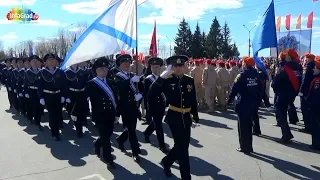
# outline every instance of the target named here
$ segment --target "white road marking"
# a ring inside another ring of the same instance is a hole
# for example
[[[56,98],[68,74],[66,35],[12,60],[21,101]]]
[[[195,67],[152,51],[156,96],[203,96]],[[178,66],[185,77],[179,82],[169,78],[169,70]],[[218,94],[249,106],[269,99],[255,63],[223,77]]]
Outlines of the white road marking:
[[[107,180],[101,176],[103,175],[97,174],[94,174],[90,175],[83,177],[77,180],[89,180],[94,178],[98,178],[100,180]]]

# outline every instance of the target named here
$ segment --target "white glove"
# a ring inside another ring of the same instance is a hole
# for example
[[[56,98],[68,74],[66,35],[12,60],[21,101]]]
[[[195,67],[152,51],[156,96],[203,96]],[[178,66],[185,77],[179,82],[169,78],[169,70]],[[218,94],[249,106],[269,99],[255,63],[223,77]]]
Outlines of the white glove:
[[[135,95],[135,100],[138,101],[142,99],[144,97],[139,93]]]
[[[88,97],[87,100],[88,102],[90,99],[90,97]]]
[[[30,98],[29,94],[25,94],[26,99],[27,98]]]
[[[192,128],[194,128],[201,125],[197,124],[199,123],[192,122]]]
[[[16,89],[14,89],[14,93],[16,93]]]
[[[140,81],[140,77],[136,75],[130,79],[132,82],[136,83]]]
[[[303,93],[299,92],[298,96],[302,97],[303,95]]]
[[[71,103],[71,101],[68,97],[66,100],[67,103]]]
[[[166,70],[162,72],[160,76],[161,78],[165,78],[169,75],[172,74],[173,70],[172,72],[172,65],[169,65],[166,69]]]
[[[114,121],[115,124],[119,122],[119,117],[115,117],[115,123]]]
[[[21,93],[19,93],[19,97],[23,97],[23,94]]]
[[[44,106],[45,104],[45,103],[44,99],[40,99],[40,104]]]
[[[71,119],[74,121],[77,121],[77,116],[75,116],[71,115]]]
[[[9,87],[8,90],[11,91],[12,91],[11,87]]]
[[[65,98],[63,97],[61,97],[61,103],[64,103],[65,102]]]

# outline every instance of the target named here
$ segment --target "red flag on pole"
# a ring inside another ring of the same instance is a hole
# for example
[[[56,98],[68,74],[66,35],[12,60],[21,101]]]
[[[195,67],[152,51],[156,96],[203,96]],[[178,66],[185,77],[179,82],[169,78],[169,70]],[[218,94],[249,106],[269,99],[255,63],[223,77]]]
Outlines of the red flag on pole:
[[[291,18],[291,14],[290,14],[286,16],[286,20],[285,23],[286,21],[285,27],[286,25],[286,29],[290,31],[290,27],[291,23],[290,22]]]
[[[307,28],[312,28],[313,24],[313,11],[308,15]]]
[[[149,55],[153,57],[157,56],[157,44],[156,40],[157,42],[156,37],[156,23],[155,21],[154,28],[151,41],[149,52]]]

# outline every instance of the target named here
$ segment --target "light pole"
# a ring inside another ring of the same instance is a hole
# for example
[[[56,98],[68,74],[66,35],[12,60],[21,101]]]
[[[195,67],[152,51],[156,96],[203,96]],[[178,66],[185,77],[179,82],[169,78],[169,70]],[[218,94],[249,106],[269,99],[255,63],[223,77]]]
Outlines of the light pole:
[[[62,53],[61,51],[62,55],[61,53],[62,58],[64,58],[67,52],[66,53],[67,49],[66,51],[66,45],[64,41],[64,35],[63,37],[64,31],[65,29],[69,28],[69,27],[74,25],[76,23],[72,23],[68,25],[63,28],[62,31],[61,41],[62,45],[61,43],[62,49]]]
[[[243,27],[244,27],[248,30],[249,36],[249,42],[248,47],[249,55],[250,57],[251,43],[251,31],[257,26],[255,25],[250,29],[248,29],[243,23]]]
[[[171,43],[172,45],[172,40],[167,36],[165,37],[169,40],[170,46],[169,44],[170,48],[170,58],[172,53],[172,48]]]

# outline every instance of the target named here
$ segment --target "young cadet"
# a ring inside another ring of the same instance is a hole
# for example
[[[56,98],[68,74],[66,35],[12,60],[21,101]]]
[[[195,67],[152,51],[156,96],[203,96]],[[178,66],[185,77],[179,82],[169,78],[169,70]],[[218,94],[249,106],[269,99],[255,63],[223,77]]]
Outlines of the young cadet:
[[[313,72],[314,77],[310,84],[309,91],[307,99],[308,106],[312,107],[311,108],[311,117],[310,121],[311,129],[312,143],[309,148],[316,150],[320,150],[320,113],[318,108],[320,105],[320,57],[316,56],[314,62],[315,65],[314,70],[314,74]]]
[[[114,169],[115,167],[111,153],[111,147],[110,138],[113,133],[114,123],[116,114],[117,104],[117,97],[113,81],[106,78],[108,73],[109,61],[104,57],[97,59],[93,65],[92,70],[98,75],[88,82],[85,90],[87,98],[90,99],[92,112],[92,119],[96,124],[100,136],[96,142],[95,140],[95,151],[99,158],[100,156],[100,149],[102,146],[103,156],[104,160],[107,164],[108,168]]]
[[[282,133],[282,136],[280,140],[281,143],[289,143],[294,137],[291,132],[288,122],[287,118],[288,106],[294,102],[295,98],[298,94],[299,88],[299,77],[298,72],[300,68],[299,64],[291,57],[298,56],[296,51],[289,49],[287,53],[286,52],[286,57],[284,62],[282,62],[283,64],[275,76],[273,80],[272,85],[274,91],[277,96],[275,105],[276,113],[277,120],[280,125]]]
[[[18,69],[17,86],[18,101],[20,110],[20,113],[25,117],[27,117],[26,110],[26,108],[25,103],[26,103],[24,95],[24,85],[25,73],[24,64],[25,58],[19,58],[17,61]],[[31,124],[31,121],[30,122]]]
[[[10,80],[11,78],[11,88],[13,92],[12,94],[12,98],[15,110],[18,112],[20,112],[18,97],[17,91],[18,85],[18,80],[19,74],[17,64],[17,58],[13,58],[11,61],[12,65],[11,75]]]
[[[40,104],[41,104],[47,108],[49,115],[49,124],[52,136],[54,140],[59,141],[61,140],[60,137],[59,127],[63,121],[62,112],[62,104],[65,103],[65,97],[67,84],[65,78],[64,72],[58,68],[56,63],[57,59],[58,59],[56,55],[50,53],[45,55],[43,59],[45,63],[45,68],[41,69],[38,90],[40,100]]]
[[[141,153],[138,142],[136,134],[136,128],[138,113],[139,102],[142,98],[142,94],[138,92],[138,90],[135,84],[140,82],[140,77],[129,72],[130,65],[132,61],[132,57],[128,54],[124,54],[119,56],[116,61],[120,66],[121,71],[117,73],[115,77],[115,81],[119,99],[118,110],[122,118],[122,121],[125,129],[120,136],[117,137],[117,142],[121,151],[124,151],[124,144],[128,137],[131,145],[133,159],[138,163],[140,162],[139,154]]]
[[[40,70],[37,65],[40,60],[40,58],[36,55],[34,55],[28,58],[28,60],[31,64],[31,68],[27,69],[24,84],[24,88],[25,96],[28,100],[27,116],[29,121],[31,122],[33,121],[40,131],[42,131],[41,120],[41,116],[43,109],[41,104],[39,103],[38,88],[40,74],[39,73]]]
[[[9,109],[11,109],[13,106],[13,102],[11,97],[12,97],[11,80],[10,78],[11,74],[11,68],[12,70],[11,64],[11,60],[10,58],[5,60],[6,67],[2,70],[1,83],[6,87],[7,91],[8,98],[10,105]]]
[[[71,115],[71,118],[74,122],[77,133],[77,135],[79,138],[83,137],[83,123],[86,122],[87,114],[87,109],[88,105],[87,102],[87,98],[84,92],[85,92],[85,87],[88,80],[88,74],[84,71],[79,68],[78,65],[72,65],[72,66],[68,68],[65,72],[65,74],[68,86],[66,102],[68,103],[69,114]]]
[[[255,63],[253,57],[245,57],[243,60],[243,71],[238,75],[234,81],[229,98],[228,102],[230,105],[237,95],[237,100],[235,108],[235,112],[237,113],[238,117],[238,131],[240,147],[236,150],[242,153],[248,154],[253,152],[252,141],[252,134],[253,118],[255,114],[255,110],[261,97],[263,91],[262,86],[260,82],[258,72],[254,67]]]
[[[189,151],[188,151],[190,139],[191,127],[194,121],[199,122],[196,92],[193,78],[184,74],[185,68],[185,62],[187,62],[189,58],[183,55],[169,57],[166,61],[171,63],[167,68],[156,80],[151,86],[149,92],[149,97],[159,97],[163,93],[165,94],[166,100],[169,105],[169,109],[165,118],[165,122],[168,124],[173,136],[174,142],[174,146],[166,156],[160,161],[163,166],[165,175],[168,177],[172,176],[170,168],[177,159],[180,167],[181,180],[191,180],[189,158]]]
[[[159,145],[159,148],[161,151],[166,153],[167,151],[164,140],[164,136],[162,124],[162,120],[164,116],[165,113],[166,101],[165,95],[163,93],[158,95],[159,96],[152,96],[148,92],[152,83],[159,77],[161,68],[163,65],[163,60],[160,58],[154,57],[149,59],[149,65],[151,68],[152,74],[148,75],[145,79],[144,84],[145,91],[144,92],[147,105],[146,105],[148,113],[150,113],[151,118],[151,122],[150,123],[144,132],[145,140],[148,143],[150,143],[149,136],[154,132],[152,131],[156,130],[157,137]]]

